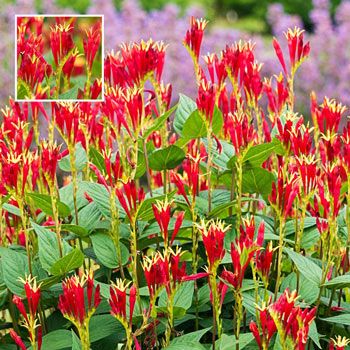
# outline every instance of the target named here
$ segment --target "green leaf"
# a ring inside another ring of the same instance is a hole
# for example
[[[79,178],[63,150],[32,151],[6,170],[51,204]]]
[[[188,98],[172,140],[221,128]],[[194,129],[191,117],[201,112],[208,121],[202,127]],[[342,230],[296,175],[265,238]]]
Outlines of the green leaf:
[[[28,259],[26,255],[11,249],[10,248],[0,247],[1,264],[2,274],[3,280],[7,287],[12,293],[17,295],[21,297],[24,291],[24,287],[22,283],[18,280],[20,278],[25,279],[25,275],[29,275],[30,272],[28,264]],[[47,276],[36,261],[33,265],[33,275],[38,277],[39,280]]]
[[[42,340],[42,350],[57,350],[71,348],[72,346],[72,336],[70,331],[61,329],[60,330],[56,330],[45,335]]]
[[[180,148],[174,145],[170,145],[170,146],[164,149],[158,149],[151,153],[148,158],[149,164],[150,169],[158,171],[173,169],[182,163],[185,157],[185,152]]]
[[[51,196],[49,195],[37,193],[27,193],[27,196],[31,198],[36,206],[37,207],[41,209],[44,213],[50,216],[53,216],[53,212]],[[71,215],[71,213],[70,209],[65,203],[61,202],[56,198],[54,200],[57,207],[59,216],[64,217]]]
[[[47,229],[33,222],[31,223],[38,237],[39,252],[39,256],[41,264],[46,271],[49,272],[54,264],[60,259],[60,254],[56,234],[50,230]],[[62,252],[64,256],[70,253],[74,249],[65,241],[61,240],[62,244]]]
[[[240,334],[239,340],[237,341],[234,336],[229,336],[225,334],[223,334],[221,339],[220,341],[220,345],[219,350],[228,350],[235,349],[236,344],[239,343],[239,349],[241,350],[242,349],[251,342],[254,338],[253,334],[251,333],[242,333],[244,334]]]
[[[267,160],[271,153],[273,152],[280,141],[278,139],[274,139],[273,141],[269,143],[259,144],[252,147],[251,147],[245,155],[243,159],[244,166],[254,167],[261,166],[262,163]]]
[[[87,194],[93,199],[93,202],[104,217],[109,218],[111,217],[110,202],[110,195],[108,191],[105,187],[104,185],[96,183],[89,183],[89,184],[86,189]],[[126,215],[124,210],[122,208],[120,211],[120,217],[123,217],[122,218]]]
[[[59,99],[66,100],[76,100],[77,98],[79,86],[77,85],[76,84],[73,88],[59,95]]]
[[[65,203],[70,209],[70,211],[73,215],[75,210],[73,196],[73,184],[71,181],[69,184],[60,188],[59,191],[60,201]],[[77,205],[78,210],[85,206],[89,203],[87,199],[85,198],[84,193],[91,182],[86,182],[79,179],[78,180],[77,182],[78,188],[76,199]]]
[[[263,168],[257,167],[253,167],[255,168],[243,169],[242,184],[242,193],[259,193],[262,195],[267,195],[271,193],[272,188],[272,184],[275,179],[272,173],[267,170]]]
[[[147,139],[152,133],[153,132],[161,129],[161,128],[164,123],[170,116],[178,106],[180,104],[177,104],[174,106],[165,113],[162,115],[153,120],[152,125],[142,134],[143,139]]]
[[[94,251],[99,261],[105,266],[112,269],[119,267],[119,262],[117,250],[108,234],[100,233],[94,233],[90,237]],[[128,260],[130,255],[128,250],[125,245],[120,242],[121,255],[122,265],[126,264]]]
[[[82,170],[86,166],[87,160],[87,155],[85,150],[81,144],[80,142],[75,145],[76,148],[74,152],[74,160],[75,168],[78,170]],[[66,172],[70,172],[71,170],[70,160],[70,156],[69,154],[63,158],[58,162],[59,164],[60,169]]]
[[[40,282],[41,287],[41,291],[46,290],[58,283],[62,280],[63,276],[62,275],[58,275],[56,276],[52,276],[38,281],[39,284]]]
[[[142,151],[138,150],[137,166],[135,175],[135,179],[141,178],[146,171],[146,164],[144,154]]]
[[[312,322],[309,327],[309,336],[312,340],[318,347],[318,348],[322,349],[321,345],[319,341],[319,335],[317,329],[316,322]]]
[[[193,341],[192,340],[188,340],[183,342],[179,341],[171,344],[167,347],[163,349],[174,350],[190,350],[188,349],[195,350],[204,350],[206,349],[203,345],[198,342]]]
[[[182,308],[183,307],[174,306],[173,309],[173,315],[174,319],[179,319],[185,316],[186,314],[186,309]],[[157,312],[153,314],[156,315],[156,313],[161,313],[168,314],[168,308],[165,306],[160,306],[155,309],[153,309],[154,311],[152,312]]]
[[[191,114],[186,121],[183,126],[183,130],[182,130],[184,137],[191,139],[202,137],[206,137],[208,133],[206,122],[200,114],[198,110],[194,110]],[[223,125],[223,117],[221,112],[219,108],[215,105],[212,121],[212,134],[216,134],[222,129]]]
[[[84,237],[88,236],[88,230],[85,228],[81,226],[73,224],[62,224],[61,226],[61,230],[64,231],[68,231],[73,233],[77,236],[80,237]],[[78,212],[78,216],[79,218],[79,214]]]
[[[350,274],[346,274],[344,275],[338,276],[328,281],[326,281],[323,285],[322,283],[322,287],[340,289],[350,287]]]
[[[314,303],[317,299],[319,294],[319,290],[318,285],[314,283],[305,278],[301,273],[299,281],[299,288],[298,292],[301,298],[301,300],[305,301],[305,303],[310,304]],[[283,280],[281,285],[280,290],[281,291],[285,290],[289,285],[289,290],[296,290],[297,288],[297,277],[295,272],[292,272]]]
[[[287,248],[285,248],[285,250],[289,256],[293,261],[301,274],[303,274],[305,278],[314,283],[318,286],[320,285],[322,276],[322,272],[321,268],[317,265],[310,259],[291,250]]]
[[[78,214],[78,221],[81,227],[82,226],[88,233],[92,230],[93,230],[96,225],[100,220],[102,216],[101,212],[98,208],[95,202],[91,202],[86,206],[79,211]],[[79,237],[86,237],[80,235],[76,233]]]
[[[98,341],[107,337],[113,334],[118,334],[120,337],[120,339],[125,338],[125,330],[122,324],[111,315],[107,314],[108,315],[97,315],[92,317],[89,324],[90,340],[91,343]]]
[[[80,340],[73,330],[71,331],[72,333],[72,350],[82,350],[82,344]]]
[[[7,203],[6,203],[2,205],[2,209],[6,211],[11,214],[21,217],[21,213],[19,208],[11,204]]]
[[[84,259],[84,255],[80,250],[76,248],[67,255],[62,258],[59,260],[51,267],[50,272],[53,275],[62,275],[67,273],[74,269],[79,268],[83,263]]]
[[[175,295],[173,305],[179,307],[183,308],[187,310],[191,307],[194,291],[194,281],[189,281],[182,284],[179,289]],[[163,290],[160,295],[159,302],[159,306],[163,306],[167,305],[167,294],[165,290]]]
[[[235,150],[233,145],[223,140],[220,140],[221,146],[222,146],[222,150],[221,155],[219,152],[216,145],[217,144],[213,145],[211,150],[212,158],[213,163],[223,169],[227,169],[227,164],[231,158],[235,156]],[[205,147],[208,152],[208,142],[207,138],[204,138],[201,140]]]
[[[176,132],[181,136],[183,136],[183,128],[184,124],[191,114],[191,113],[197,109],[197,107],[196,102],[191,99],[185,95],[180,93],[179,96],[180,96],[178,108],[177,108],[173,124],[173,126]]]
[[[185,334],[179,337],[174,338],[171,342],[170,344],[179,344],[190,341],[195,342],[200,342],[200,340],[203,336],[205,334],[210,330],[212,329],[212,327],[208,327],[197,331]]]
[[[89,159],[101,172],[106,173],[106,168],[104,158],[100,152],[93,147],[91,145],[89,148]]]
[[[82,90],[84,90],[84,88],[86,81],[86,77],[84,76],[75,76],[70,78],[70,82],[76,86],[77,86]],[[51,52],[50,52],[51,54],[53,53]],[[53,60],[53,57],[52,58]]]
[[[185,122],[183,126],[183,130],[182,131],[185,138],[192,139],[206,137],[208,133],[207,128],[205,122],[199,113],[198,110],[194,110]]]
[[[331,323],[337,323],[341,325],[348,326],[350,326],[350,314],[341,314],[336,316],[320,319]]]

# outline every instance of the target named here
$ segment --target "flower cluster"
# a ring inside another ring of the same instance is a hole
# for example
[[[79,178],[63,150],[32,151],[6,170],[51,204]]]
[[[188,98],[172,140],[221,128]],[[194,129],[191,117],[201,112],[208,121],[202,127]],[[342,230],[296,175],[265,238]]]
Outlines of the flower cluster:
[[[4,336],[5,342],[16,342],[22,349],[28,345],[23,340],[26,335],[34,350],[49,342],[59,333],[68,347],[78,345],[84,350],[121,345],[128,349],[169,348],[179,342],[190,348],[189,338],[203,333],[201,341],[207,348],[238,345],[250,337],[253,347],[266,350],[273,347],[302,350],[318,346],[344,348],[349,341],[342,338],[347,326],[340,323],[348,308],[348,286],[350,230],[350,123],[341,131],[348,107],[329,97],[319,105],[315,94],[311,95],[310,121],[296,109],[294,89],[300,71],[310,53],[301,29],[287,30],[284,39],[272,42],[279,60],[276,78],[264,78],[257,57],[257,45],[243,40],[223,47],[221,53],[202,56],[207,21],[192,19],[183,43],[189,52],[194,66],[195,100],[182,93],[177,104],[170,83],[164,81],[166,44],[150,40],[119,45],[119,53],[106,54],[106,76],[103,102],[51,103],[47,111],[39,101],[19,103],[11,99],[3,114],[0,130],[0,224],[2,292],[9,300],[0,305],[10,324],[12,337]],[[66,79],[69,74],[65,58],[75,47],[71,34],[76,23],[61,17],[53,30],[54,56]],[[83,45],[88,69],[93,68],[99,54],[96,47],[100,37],[94,30],[85,32],[87,39]],[[42,49],[41,43],[22,29],[19,44],[22,51],[31,54]],[[28,24],[25,20],[17,24],[33,28],[38,36],[44,28],[38,19]],[[59,308],[66,323],[52,322]],[[23,291],[16,278],[28,274]],[[315,319],[323,338],[311,328]],[[61,331],[62,327],[73,329],[77,335]],[[288,46],[289,60],[283,52],[283,45]],[[86,94],[89,88],[86,84],[81,93]],[[211,338],[204,335],[211,328]],[[247,335],[247,319],[251,325]]]
[[[92,83],[93,64],[97,53],[100,49],[101,39],[101,21],[95,19],[95,23],[86,31],[86,35],[83,39],[83,43],[86,65],[86,81],[80,86],[70,78],[84,74],[84,61],[75,42],[76,30],[80,25],[80,20],[75,17],[56,17],[56,23],[52,22],[50,17],[17,17],[17,24],[17,99],[80,99],[97,99],[102,90],[102,83],[97,79],[102,77],[102,71]],[[48,45],[52,51],[53,61],[47,60],[46,49]],[[51,87],[54,79],[56,86]],[[64,83],[62,88],[61,77]]]

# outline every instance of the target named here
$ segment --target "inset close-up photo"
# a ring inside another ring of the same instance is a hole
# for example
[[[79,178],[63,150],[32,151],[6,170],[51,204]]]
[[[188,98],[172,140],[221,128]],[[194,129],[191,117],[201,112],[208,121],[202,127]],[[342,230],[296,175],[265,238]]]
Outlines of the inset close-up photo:
[[[92,100],[97,101],[103,99],[103,16],[24,16],[16,16],[16,100]]]

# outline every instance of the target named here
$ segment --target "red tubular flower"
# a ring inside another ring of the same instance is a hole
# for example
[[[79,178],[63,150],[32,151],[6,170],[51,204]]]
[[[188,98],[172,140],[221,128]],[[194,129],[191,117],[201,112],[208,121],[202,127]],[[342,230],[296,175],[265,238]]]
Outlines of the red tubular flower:
[[[100,28],[96,29],[90,28],[90,29],[86,31],[86,36],[88,37],[83,39],[83,44],[85,55],[86,61],[90,71],[91,71],[94,59],[97,52],[99,48],[101,40],[101,32]]]
[[[23,325],[28,330],[29,334],[29,339],[32,345],[38,342],[39,350],[41,346],[41,328],[37,322],[37,311],[40,298],[40,285],[37,284],[35,276],[33,279],[29,274],[25,279],[19,278],[18,280],[24,285],[24,289],[26,297],[28,304],[29,312],[27,313],[24,306],[23,301],[24,299],[15,295],[13,297],[13,302],[17,307],[20,312],[24,318]],[[15,341],[18,346],[22,349],[26,349],[23,344],[19,336],[15,332],[11,330],[10,333],[12,337]],[[36,337],[35,330],[38,326],[39,328],[37,336]]]
[[[277,330],[276,324],[275,323],[268,311],[270,306],[263,302],[262,306],[260,307],[256,305],[258,313],[258,322],[260,325],[262,331],[262,335],[259,331],[256,323],[252,320],[249,327],[254,336],[255,339],[258,344],[260,350],[264,349],[263,348],[263,344],[267,348],[273,336]],[[271,297],[269,302],[271,304]]]
[[[225,64],[226,69],[228,70],[230,79],[233,80],[234,83],[240,90],[243,84],[244,76],[247,67],[254,64],[254,52],[253,54],[254,46],[249,42],[244,42],[243,45],[241,41],[236,43],[230,47],[227,45],[225,50],[222,53],[222,58]]]
[[[208,55],[204,57],[205,62],[206,62],[210,78],[213,85],[214,85],[216,80],[217,80],[217,81],[216,85],[221,88],[223,85],[228,75],[225,65],[225,62],[222,55],[220,61],[218,57],[216,54],[206,54]],[[215,74],[217,78],[218,79],[215,79]]]
[[[135,304],[136,302],[137,290],[135,285],[134,285],[130,288],[129,295],[129,325],[130,329],[132,325],[132,321]]]
[[[304,46],[303,37],[303,30],[300,30],[300,28],[295,27],[294,31],[289,28],[285,34],[288,44],[289,55],[292,74],[293,75],[301,63],[306,59],[308,55],[310,50],[310,46],[308,41]],[[288,78],[288,74],[284,59],[282,50],[276,38],[273,38],[273,45],[277,56],[282,66],[284,73]]]
[[[168,228],[170,220],[171,214],[171,206],[172,202],[169,203],[166,198],[165,202],[157,201],[157,204],[152,203],[152,207],[154,215],[159,226],[160,227],[162,236],[164,240],[165,247],[169,246],[168,245]],[[184,216],[184,212],[181,212],[178,216],[176,221],[171,240],[170,245],[171,246],[181,226]]]
[[[13,302],[17,307],[20,312],[25,319],[27,323],[28,324],[29,324],[29,320],[24,306],[23,302],[22,302],[24,299],[15,295],[13,297]]]
[[[173,232],[172,237],[170,242],[170,246],[172,246],[173,243],[182,224],[184,218],[185,212],[183,211],[184,212],[180,212],[177,216]]]
[[[144,201],[145,195],[144,191],[142,187],[137,190],[136,192],[136,188],[134,180],[129,180],[127,183],[123,184],[123,189],[127,199],[127,203],[126,201],[123,192],[118,188],[115,190],[119,201],[126,213],[129,218],[130,222],[133,222],[139,205]]]
[[[277,82],[277,87],[275,93],[272,89],[272,80],[265,79],[263,85],[263,90],[266,94],[268,99],[268,107],[270,114],[272,114],[274,118],[270,121],[274,123],[280,115],[289,97],[288,85],[284,86],[284,78],[282,74],[281,74],[276,78]]]
[[[111,192],[110,188],[109,188],[107,183],[104,177],[101,172],[93,163],[89,162],[88,164],[90,169],[94,171],[94,172],[97,177],[98,183],[104,185],[104,187],[109,191],[107,192]]]
[[[241,226],[240,229],[241,233],[239,239],[236,238],[235,243],[231,241],[231,257],[233,265],[233,272],[228,272],[226,276],[227,280],[237,291],[241,288],[244,276],[245,271],[247,268],[256,251],[260,248],[263,240],[265,228],[264,222],[261,223],[258,229],[258,233],[256,238],[254,241],[255,229],[255,222],[254,217],[249,221],[245,219],[245,227]]]
[[[173,283],[172,286],[173,290],[175,289],[177,284],[179,285],[184,279],[187,275],[186,270],[186,261],[184,261],[180,268],[180,259],[183,252],[177,247],[176,251],[175,252],[170,248],[169,247],[170,255],[170,266]]]
[[[212,121],[216,99],[216,95],[217,89],[216,85],[214,85],[204,80],[201,80],[198,91],[198,96],[196,100],[198,110],[209,122],[210,126],[212,125]]]
[[[43,181],[51,186],[54,184],[55,180],[57,164],[59,158],[59,154],[61,147],[56,144],[49,144],[48,142],[42,141],[41,146],[40,161],[42,169]]]
[[[14,330],[10,329],[10,334],[12,338],[13,338],[15,342],[20,348],[20,349],[25,350],[27,350],[23,343],[21,339]]]
[[[315,190],[317,183],[317,170],[316,161],[314,157],[310,157],[302,156],[301,158],[295,157],[297,166],[302,182],[302,187],[304,196],[307,196]]]
[[[168,110],[170,106],[171,102],[172,92],[172,85],[170,84],[165,85],[162,83],[159,85],[161,98],[163,104],[164,104],[166,110]]]
[[[231,138],[231,141],[235,149],[236,154],[240,154],[242,150],[242,147],[247,147],[248,144],[253,141],[255,135],[254,128],[253,124],[249,127],[247,114],[243,113],[238,114],[238,113],[233,114],[229,113],[226,122],[226,126]]]
[[[274,36],[273,41],[273,46],[275,50],[276,55],[278,58],[282,66],[284,72],[287,77],[288,77],[288,74],[284,59],[282,50],[278,41]]]
[[[258,273],[262,279],[265,283],[268,281],[274,249],[272,247],[272,243],[270,242],[265,250],[259,250],[256,255],[255,261],[256,265],[256,269]]]
[[[33,56],[25,55],[22,59],[20,65],[18,69],[18,77],[20,78],[29,85],[34,96],[39,92],[39,84],[44,80],[45,76],[48,77],[52,74],[52,67],[49,65],[47,63],[43,57],[34,55]]]
[[[59,130],[61,134],[68,142],[68,143],[75,144],[77,140],[79,128],[79,112],[78,105],[73,103],[65,102],[51,104],[52,108],[52,113],[55,124]]]
[[[93,289],[93,271],[88,271],[80,277],[76,276],[76,275],[66,279],[62,284],[64,294],[59,296],[59,308],[65,318],[69,320],[79,328],[86,326],[86,321],[90,319],[91,315],[93,314],[100,303],[101,299],[100,294],[100,285],[96,286],[94,296],[92,299]],[[88,302],[85,306],[85,289],[88,297]]]
[[[195,203],[195,198],[197,193],[199,174],[199,163],[201,162],[202,158],[200,154],[197,154],[197,156],[193,156],[189,154],[187,154],[183,164],[184,173],[187,175],[189,189],[192,196],[192,203]]]
[[[79,51],[77,49],[73,51],[71,55],[67,60],[62,69],[62,72],[68,80],[69,82],[73,71],[76,59],[79,55]]]
[[[142,98],[143,90],[138,88],[134,89],[128,89],[123,96],[124,96],[125,105],[131,122],[131,126],[134,133],[139,132],[141,128],[143,120],[142,120],[144,112],[143,97]],[[135,134],[134,136],[136,137],[139,136]]]
[[[257,61],[246,66],[243,77],[244,86],[244,90],[248,104],[254,103],[257,107],[257,103],[261,96],[263,85],[261,80],[260,73],[262,68],[262,64],[258,64]]]
[[[264,221],[261,221],[260,226],[259,224],[257,235],[255,241],[254,239],[256,226],[255,223],[255,218],[251,216],[250,220],[248,219],[244,219],[243,218],[244,228],[242,224],[240,227],[240,236],[238,240],[240,246],[251,247],[261,247],[263,242],[265,229],[265,225]]]
[[[141,41],[141,43],[134,43],[129,45],[125,43],[121,46],[121,53],[122,59],[120,59],[118,53],[115,57],[112,53],[109,57],[109,70],[107,77],[113,77],[114,85],[126,86],[127,85],[131,87],[135,85],[141,86],[147,78],[155,73],[155,78],[159,84],[160,82],[164,64],[166,47],[163,42],[154,42],[150,40],[147,42]]]
[[[170,291],[169,286],[170,277],[169,279],[169,263],[167,253],[163,255],[159,252],[158,252],[150,258],[145,256],[143,260],[143,267],[150,295],[150,298],[153,304],[159,292],[162,287],[165,287],[168,295]]]
[[[308,55],[310,50],[309,41],[304,46],[303,37],[303,30],[295,27],[293,31],[289,28],[285,35],[288,42],[288,46],[291,66],[293,73],[296,69]]]
[[[223,223],[219,221],[216,222],[212,221],[206,223],[202,221],[201,225],[198,225],[198,230],[201,232],[204,245],[206,250],[209,268],[209,271],[212,271],[216,269],[223,258],[225,254],[224,243],[225,234],[231,227],[229,226],[224,227]]]
[[[197,61],[198,63],[200,53],[201,45],[203,37],[204,30],[208,23],[208,21],[201,19],[195,19],[192,15],[191,20],[191,26],[189,30],[187,30],[183,43]]]
[[[350,343],[350,339],[348,339],[345,337],[338,336],[334,339],[331,339],[330,346],[329,345],[329,350],[344,350],[346,346],[348,346]]]
[[[269,312],[276,324],[283,329],[283,333],[290,336],[297,350],[304,350],[306,345],[309,328],[315,317],[316,311],[316,307],[311,310],[306,309],[302,310],[299,306],[295,306],[295,303],[298,298],[296,291],[290,293],[288,287],[286,290],[274,304],[269,308]]]
[[[50,43],[53,56],[55,61],[56,67],[58,67],[60,61],[73,49],[75,45],[72,38],[72,33],[71,31],[73,27],[69,23],[68,25],[64,23],[64,24],[57,24],[53,27],[51,27],[50,39]]]
[[[317,124],[317,126],[321,132],[326,135],[333,135],[337,133],[340,121],[342,116],[347,109],[346,107],[339,103],[334,100],[330,100],[326,97],[325,97],[322,105],[318,108],[314,106],[312,110],[315,117],[314,120]]]
[[[121,163],[120,157],[120,153],[118,152],[117,152],[114,164],[111,161],[112,155],[112,151],[110,148],[109,151],[103,150],[102,152],[104,159],[109,182],[111,188],[114,188],[121,179],[123,174],[123,167]]]
[[[269,194],[269,200],[271,204],[275,206],[276,210],[278,210],[280,215],[283,220],[286,220],[287,215],[289,215],[292,208],[292,205],[297,195],[299,195],[300,190],[299,189],[299,181],[295,173],[289,180],[288,178],[284,179],[283,174],[281,168],[278,175],[277,183],[277,187],[275,181],[272,185],[272,191],[270,196]]]
[[[291,145],[291,149],[293,150],[294,155],[298,157],[301,156],[308,156],[313,153],[314,153],[315,149],[312,150],[312,141],[313,141],[309,128],[304,126],[301,122],[298,121],[298,125],[301,124],[301,126],[297,129],[296,127],[291,133],[290,141]],[[299,120],[302,119],[301,117]]]
[[[101,94],[102,90],[102,80],[98,79],[95,79],[91,87],[90,88],[90,99],[97,99],[100,94]]]
[[[128,325],[126,311],[126,292],[128,287],[131,282],[126,283],[126,282],[120,279],[117,279],[116,283],[111,282],[113,283],[110,287],[110,296],[109,303],[111,307],[111,314],[119,320],[124,326]]]
[[[155,218],[159,226],[164,240],[164,243],[167,247],[168,241],[168,228],[171,216],[171,202],[169,203],[166,198],[165,202],[162,202],[158,201],[157,204],[152,203],[152,207]]]
[[[185,190],[184,183],[180,176],[176,173],[173,171],[171,171],[170,174],[171,182],[175,184],[178,190],[182,196],[183,196],[189,207],[191,207],[191,203],[189,202],[188,197]]]
[[[342,199],[341,193],[342,181],[340,171],[341,171],[340,167],[335,165],[330,167],[328,166],[325,167],[325,177],[327,182],[329,197],[325,192],[323,185],[323,181],[321,179],[318,181],[318,185],[320,200],[325,212],[329,214],[331,207],[333,210],[332,214],[333,218],[337,218],[341,205]]]
[[[36,278],[34,276],[33,278],[29,275],[25,280],[21,279],[20,278],[20,282],[24,284],[24,287],[26,296],[28,303],[29,309],[29,313],[32,318],[35,318],[40,298],[40,284],[38,285],[36,281]]]

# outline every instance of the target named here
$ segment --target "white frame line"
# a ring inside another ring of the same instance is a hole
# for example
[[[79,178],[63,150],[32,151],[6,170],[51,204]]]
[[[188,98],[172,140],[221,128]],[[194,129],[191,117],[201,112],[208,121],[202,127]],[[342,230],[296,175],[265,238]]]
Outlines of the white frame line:
[[[15,51],[14,55],[15,63],[15,72],[14,76],[15,82],[15,101],[18,102],[66,102],[64,101],[71,102],[105,102],[104,91],[105,87],[104,80],[104,15],[102,14],[85,15],[85,14],[51,14],[16,14],[15,17]],[[89,18],[93,17],[100,18],[102,17],[102,43],[101,48],[102,70],[102,92],[101,90],[102,99],[95,100],[75,99],[77,100],[69,99],[60,99],[56,100],[46,99],[17,99],[17,17],[85,17]]]

